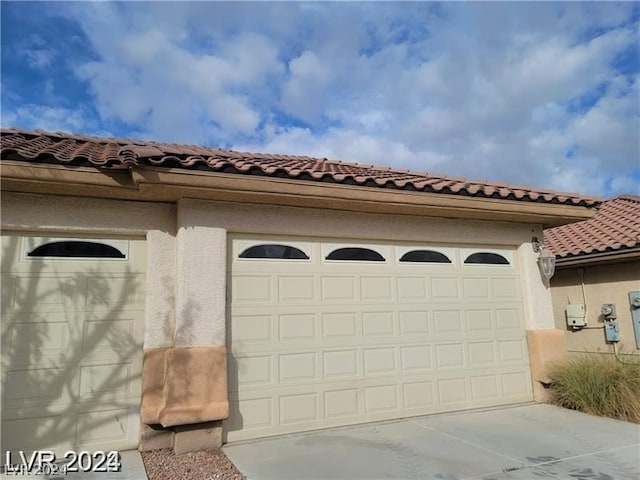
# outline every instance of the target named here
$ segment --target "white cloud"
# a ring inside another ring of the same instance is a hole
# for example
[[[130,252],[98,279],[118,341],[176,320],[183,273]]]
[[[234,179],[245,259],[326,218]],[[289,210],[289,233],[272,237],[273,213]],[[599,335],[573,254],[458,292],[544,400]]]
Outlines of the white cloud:
[[[29,66],[35,69],[42,69],[50,65],[53,61],[56,55],[54,51],[47,49],[35,49],[24,51],[25,57]]]
[[[331,79],[330,65],[321,61],[315,53],[307,50],[302,53],[299,57],[292,59],[289,63],[290,76],[283,86],[282,101],[282,107],[288,113],[308,123],[314,123],[320,120],[326,106],[327,87]]]
[[[30,104],[26,104],[12,111],[3,110],[2,115],[2,123],[8,127],[20,127],[27,124],[32,129],[38,129],[48,131],[56,131],[77,132],[91,130],[92,124],[85,112],[63,108],[57,108]]]
[[[633,4],[589,3],[370,3],[295,3],[259,4],[203,2],[162,2],[151,5],[103,3],[64,4],[67,15],[81,24],[97,60],[76,66],[76,74],[88,82],[100,119],[125,123],[146,138],[228,146],[240,149],[321,156],[461,176],[600,194],[634,186],[629,173],[638,166],[640,109],[637,63],[620,70],[620,59],[637,53],[638,13]],[[35,64],[56,60],[33,56]],[[33,42],[31,50],[46,48]]]

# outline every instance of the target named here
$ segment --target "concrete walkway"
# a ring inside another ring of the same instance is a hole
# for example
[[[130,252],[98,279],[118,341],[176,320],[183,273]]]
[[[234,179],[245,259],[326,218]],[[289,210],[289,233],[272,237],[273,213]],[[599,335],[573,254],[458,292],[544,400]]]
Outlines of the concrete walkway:
[[[527,405],[493,410],[431,416],[290,435],[230,445],[222,449],[249,480],[286,479],[376,479],[383,478],[457,480],[467,479],[488,480],[520,479],[623,480],[638,480],[640,476],[640,425],[592,416],[547,405]]]

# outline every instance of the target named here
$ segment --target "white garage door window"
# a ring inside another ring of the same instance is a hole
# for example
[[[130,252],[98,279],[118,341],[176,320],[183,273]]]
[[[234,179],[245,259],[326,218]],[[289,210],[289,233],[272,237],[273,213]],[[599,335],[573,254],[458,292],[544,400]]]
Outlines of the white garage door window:
[[[21,450],[50,449],[62,454],[68,450],[118,450],[136,448],[139,440],[139,416],[144,308],[145,244],[143,240],[127,240],[42,237],[7,235],[2,237],[2,450]]]
[[[226,441],[231,441],[366,422],[481,407],[511,404],[533,400],[517,267],[513,250],[340,242],[301,241],[293,239],[234,238],[230,249],[232,270],[230,327],[228,331],[231,417],[225,422]]]

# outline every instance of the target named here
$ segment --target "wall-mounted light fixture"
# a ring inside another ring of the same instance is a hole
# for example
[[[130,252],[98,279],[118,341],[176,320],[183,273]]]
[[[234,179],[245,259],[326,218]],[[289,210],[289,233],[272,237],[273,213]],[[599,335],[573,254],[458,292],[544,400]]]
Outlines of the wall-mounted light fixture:
[[[542,275],[546,280],[550,280],[554,274],[555,270],[555,266],[556,258],[554,254],[548,249],[543,247],[543,245],[539,242],[538,238],[534,236],[531,240],[532,245],[534,252],[539,253],[538,261],[538,265]]]

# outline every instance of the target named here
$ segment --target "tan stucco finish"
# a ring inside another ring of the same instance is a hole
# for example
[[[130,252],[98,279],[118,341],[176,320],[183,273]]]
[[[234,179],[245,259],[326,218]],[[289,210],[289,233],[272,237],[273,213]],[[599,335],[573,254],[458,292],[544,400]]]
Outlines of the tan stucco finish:
[[[226,348],[222,346],[210,346],[212,347],[169,348],[165,353],[165,362],[164,404],[158,415],[158,423],[165,427],[200,423],[224,419],[228,417],[229,410],[227,388],[227,357]]]
[[[141,419],[144,424],[153,425],[159,424],[166,427],[207,422],[224,419],[228,417],[226,350],[225,346],[211,346],[209,347],[177,348],[160,348],[145,350],[143,365],[143,391],[141,401]]]
[[[165,359],[168,348],[156,348],[144,350],[143,360],[142,383],[142,390],[140,414],[142,423],[149,425],[159,424],[159,416],[161,409],[165,406],[164,392],[164,388],[166,372],[166,361]]]
[[[566,356],[565,332],[557,329],[541,329],[539,330],[527,330],[527,337],[530,365],[532,376],[534,400],[538,402],[544,402],[548,400],[548,395],[544,386],[552,383],[548,373],[549,366],[555,362],[561,361]]]
[[[603,318],[600,312],[602,304],[615,303],[621,340],[619,344],[619,351],[628,353],[637,352],[628,295],[629,291],[640,291],[640,259],[621,262],[595,265],[584,265],[557,269],[551,281],[555,324],[556,328],[566,331],[567,347],[569,352],[589,352],[612,353],[612,347],[606,343],[603,328]],[[586,301],[588,329],[574,330],[567,327],[565,309],[568,303],[585,303],[581,287],[581,270],[584,278],[584,290]]]

